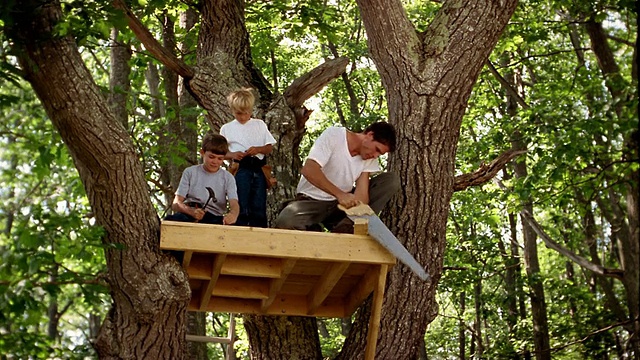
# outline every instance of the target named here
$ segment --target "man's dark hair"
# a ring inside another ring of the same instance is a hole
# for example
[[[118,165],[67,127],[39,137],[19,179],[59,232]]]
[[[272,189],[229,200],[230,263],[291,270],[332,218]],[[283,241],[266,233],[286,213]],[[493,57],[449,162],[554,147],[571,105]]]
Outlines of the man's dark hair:
[[[389,147],[389,152],[395,151],[396,145],[396,132],[394,126],[386,122],[376,122],[367,127],[364,131],[364,135],[370,132],[373,133],[373,139],[376,141]]]
[[[209,151],[210,152],[217,155],[226,155],[228,151],[228,143],[225,137],[221,135],[212,133],[213,132],[208,132],[205,136],[203,140],[202,147],[202,151],[205,152]]]

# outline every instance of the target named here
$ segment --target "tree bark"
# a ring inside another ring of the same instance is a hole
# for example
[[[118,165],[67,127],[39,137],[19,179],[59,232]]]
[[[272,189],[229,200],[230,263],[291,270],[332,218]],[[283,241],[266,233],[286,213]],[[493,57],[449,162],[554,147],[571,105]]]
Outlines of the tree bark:
[[[485,345],[483,342],[482,321],[482,279],[478,277],[474,285],[474,301],[475,313],[474,326],[475,350],[473,354],[473,358],[482,359],[483,357]]]
[[[517,241],[515,229],[515,217],[509,213],[510,236],[509,251],[502,241],[498,242],[499,249],[505,266],[504,284],[506,295],[503,303],[506,308],[507,315],[506,319],[509,330],[509,337],[510,345],[515,349],[514,343],[516,327],[518,319],[517,298],[517,275],[516,270],[519,269],[519,262],[517,245],[515,248],[515,254],[512,253],[515,247],[510,244]],[[519,357],[515,350],[509,356],[515,360]]]
[[[537,250],[537,239],[535,229],[531,223],[529,215],[533,214],[533,207],[529,199],[525,199],[520,216],[521,220],[524,246],[523,255],[528,282],[533,326],[533,335],[536,360],[550,360],[551,356],[546,303],[544,288],[540,275],[540,269]],[[507,92],[507,115],[512,117],[517,115],[518,101],[519,96],[515,96],[512,92]],[[514,163],[515,178],[522,179],[527,178],[528,172],[525,158]],[[510,87],[517,90],[517,95],[521,94],[521,79],[517,73],[510,73],[507,77]],[[516,130],[511,141],[513,149],[526,151],[527,144],[523,142],[520,132]]]
[[[144,173],[131,140],[121,123],[113,116],[105,99],[84,64],[72,36],[54,36],[53,29],[62,17],[59,2],[16,1],[16,9],[20,9],[20,14],[12,13],[14,22],[4,28],[13,42],[13,50],[27,79],[41,100],[48,115],[67,146],[80,175],[98,224],[103,230],[109,282],[114,303],[103,324],[95,345],[100,358],[133,358],[182,359],[185,347],[184,332],[185,311],[189,297],[189,289],[186,275],[177,262],[160,253],[158,247],[159,221],[148,195]]]
[[[244,3],[238,0],[216,1],[208,0],[199,4],[201,24],[198,41],[197,63],[192,69],[151,38],[130,10],[124,9],[130,24],[148,49],[153,49],[154,54],[185,79],[185,86],[194,98],[207,112],[207,119],[213,131],[218,131],[220,126],[233,118],[225,98],[231,91],[247,86],[254,88],[257,95],[254,116],[264,120],[277,141],[273,151],[268,157],[279,183],[273,196],[268,196],[268,215],[271,220],[277,215],[280,201],[293,197],[298,180],[301,163],[298,153],[299,144],[304,134],[304,127],[310,113],[301,103],[344,71],[345,59],[338,59],[330,64],[319,67],[322,75],[307,81],[300,81],[291,85],[292,90],[284,93],[295,94],[295,90],[314,89],[310,91],[302,91],[302,97],[296,94],[286,98],[281,95],[273,95],[267,86],[266,81],[252,63],[248,34],[244,22]],[[245,318],[245,324],[250,338],[263,339],[259,341],[251,341],[251,353],[273,358],[289,357],[285,351],[288,347],[275,347],[268,344],[291,342],[291,351],[313,354],[308,349],[320,349],[317,333],[310,333],[315,330],[315,318],[286,318],[253,316]],[[285,340],[283,333],[264,329],[286,329],[291,334],[297,334],[298,339]]]
[[[131,70],[128,63],[131,58],[131,49],[129,43],[122,43],[119,39],[119,31],[114,28],[111,32],[110,70],[109,89],[110,87],[109,103],[116,119],[122,123],[125,128],[128,128],[128,120],[127,99],[129,95],[130,87],[129,75]]]
[[[389,273],[376,354],[377,359],[411,359],[417,357],[419,345],[427,325],[436,315],[435,291],[442,272],[447,216],[454,183],[455,156],[461,122],[472,88],[483,65],[515,9],[517,0],[497,1],[465,1],[455,0],[444,2],[425,33],[417,33],[409,20],[400,1],[374,0],[357,1],[368,36],[370,53],[380,74],[386,92],[390,123],[396,126],[398,134],[398,150],[389,157],[390,169],[400,175],[403,192],[394,198],[383,216],[385,222],[421,264],[426,265],[432,281],[422,282],[402,265],[397,266]],[[361,359],[364,352],[367,318],[358,317],[339,359]]]
[[[466,295],[465,291],[461,291],[459,298],[459,312],[461,315],[459,321],[458,339],[459,347],[459,354],[458,356],[460,360],[466,360],[466,324],[464,318],[465,307],[466,299]]]
[[[248,315],[243,316],[245,329],[249,335],[251,359],[256,360],[281,359],[302,360],[321,360],[322,356],[320,346],[317,323],[314,318],[281,316],[275,317],[271,317]]]
[[[524,246],[523,257],[528,280],[533,326],[533,334],[535,349],[535,357],[539,360],[546,360],[551,359],[550,354],[550,345],[546,305],[543,284],[540,278],[540,269],[537,251],[536,233],[523,214],[532,212],[533,207],[530,203],[524,205],[521,217],[521,221],[523,230]],[[526,163],[523,161],[514,165],[516,178],[523,178],[527,176]],[[525,148],[523,144],[514,144],[514,147],[520,147]]]

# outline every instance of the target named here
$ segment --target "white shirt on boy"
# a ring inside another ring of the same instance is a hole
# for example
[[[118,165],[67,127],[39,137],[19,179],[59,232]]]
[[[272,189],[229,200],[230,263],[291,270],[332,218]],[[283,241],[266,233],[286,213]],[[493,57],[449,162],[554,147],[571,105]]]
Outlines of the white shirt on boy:
[[[252,118],[243,124],[235,119],[228,123],[223,125],[220,130],[220,134],[226,138],[229,144],[229,152],[245,151],[251,147],[263,146],[269,144],[275,144],[276,142],[263,120]],[[263,154],[257,154],[256,157],[263,159],[265,155]]]

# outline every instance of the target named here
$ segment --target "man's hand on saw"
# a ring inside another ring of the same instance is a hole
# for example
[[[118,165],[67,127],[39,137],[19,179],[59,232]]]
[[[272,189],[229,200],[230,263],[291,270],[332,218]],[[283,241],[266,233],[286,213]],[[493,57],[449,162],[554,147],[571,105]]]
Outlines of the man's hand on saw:
[[[360,202],[355,196],[354,194],[350,193],[343,193],[343,194],[337,197],[338,203],[344,207],[346,208],[350,208],[359,204]]]

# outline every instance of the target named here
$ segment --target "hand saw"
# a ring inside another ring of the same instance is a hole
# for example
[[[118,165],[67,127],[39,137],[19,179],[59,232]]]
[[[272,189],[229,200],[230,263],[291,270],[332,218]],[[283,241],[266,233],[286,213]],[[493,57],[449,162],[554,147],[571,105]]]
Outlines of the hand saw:
[[[360,218],[367,220],[368,225],[368,234],[372,237],[397,258],[406,265],[421,279],[426,281],[430,277],[422,267],[379,218],[371,208],[366,204],[360,204],[348,209],[341,205],[337,205],[339,209],[345,212],[348,217],[353,221]]]

